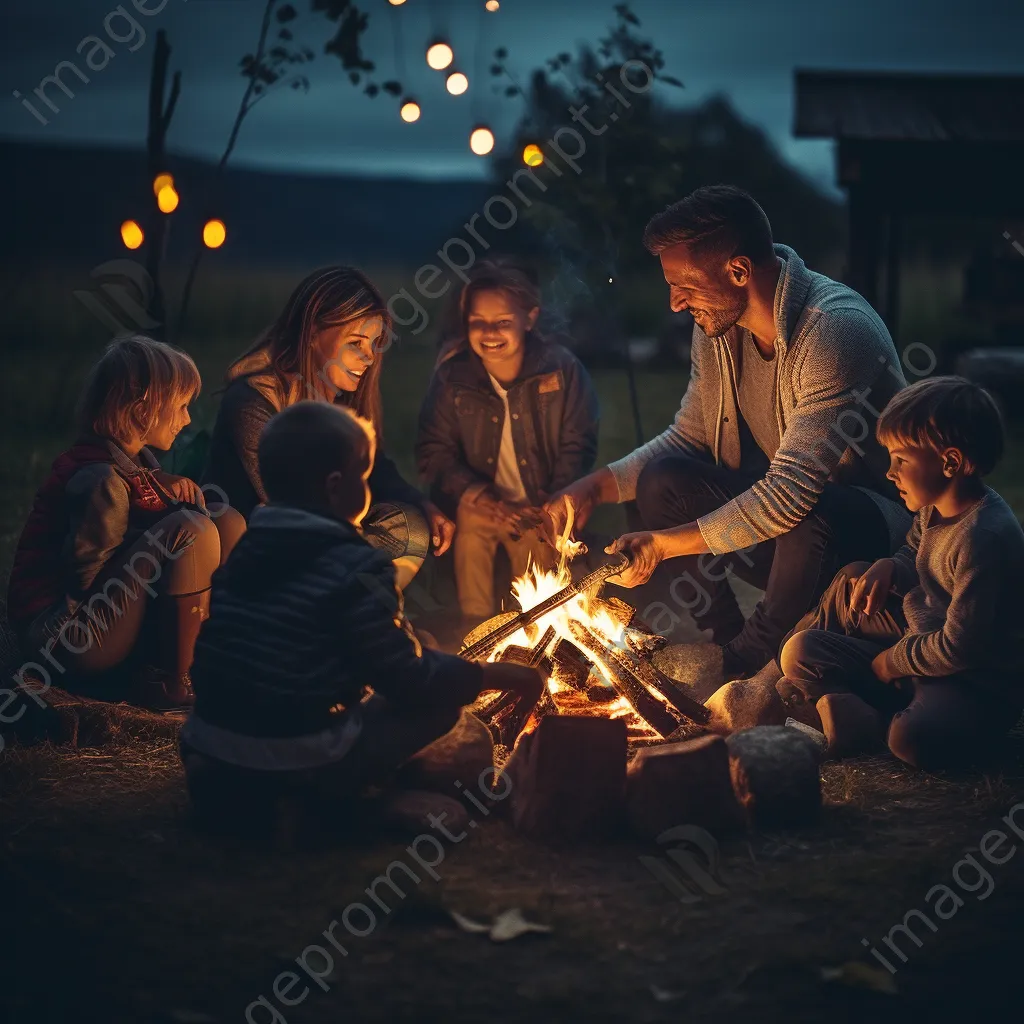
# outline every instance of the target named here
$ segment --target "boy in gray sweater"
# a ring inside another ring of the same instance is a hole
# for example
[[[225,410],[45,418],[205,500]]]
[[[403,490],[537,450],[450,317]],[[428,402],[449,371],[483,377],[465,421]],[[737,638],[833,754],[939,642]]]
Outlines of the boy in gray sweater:
[[[779,692],[790,704],[842,693],[840,715],[828,712],[834,726],[857,720],[860,734],[873,717],[881,734],[880,712],[896,712],[888,729],[888,747],[903,761],[930,770],[968,763],[985,753],[1016,723],[1024,706],[1024,531],[1005,501],[983,482],[1003,452],[1003,430],[999,413],[987,391],[956,376],[925,379],[895,395],[878,421],[877,436],[890,452],[889,475],[915,518],[905,543],[893,557],[844,567],[822,598],[811,627],[792,634],[781,651]]]

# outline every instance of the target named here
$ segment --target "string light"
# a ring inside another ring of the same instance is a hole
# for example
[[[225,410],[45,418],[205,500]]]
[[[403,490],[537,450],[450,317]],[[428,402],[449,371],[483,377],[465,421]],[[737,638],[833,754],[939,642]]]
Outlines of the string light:
[[[466,92],[469,86],[468,78],[464,73],[456,71],[450,74],[446,81],[446,87],[448,92],[453,95],[460,95]]]
[[[154,195],[158,196],[161,190],[165,187],[169,187],[173,188],[174,182],[173,176],[168,173],[161,173],[155,177],[153,184]]]
[[[144,234],[138,223],[133,220],[127,220],[121,224],[120,232],[124,244],[128,249],[133,250],[138,249],[142,244],[144,240]]]
[[[157,193],[157,204],[160,211],[166,214],[170,214],[176,209],[179,204],[179,198],[178,194],[172,185],[164,185]]]
[[[528,166],[533,167],[541,165],[545,159],[539,146],[535,144],[529,144],[524,148],[522,156],[524,163]]]
[[[204,224],[203,233],[203,242],[208,248],[215,249],[220,247],[224,242],[226,238],[226,228],[222,220],[216,219],[211,219]]]
[[[485,9],[489,12],[495,12],[499,10],[500,6],[499,0],[488,0],[485,4]]]
[[[400,109],[400,115],[403,120],[408,123],[412,123],[418,120],[421,115],[421,109],[418,103],[411,98],[407,98],[403,103]]]
[[[445,42],[438,40],[431,44],[428,48],[426,54],[426,60],[429,66],[435,70],[444,70],[451,64],[454,58],[454,54],[452,48]]]
[[[473,153],[479,156],[484,156],[491,152],[494,146],[495,142],[494,136],[490,129],[485,126],[479,126],[472,131],[470,138],[470,147]]]

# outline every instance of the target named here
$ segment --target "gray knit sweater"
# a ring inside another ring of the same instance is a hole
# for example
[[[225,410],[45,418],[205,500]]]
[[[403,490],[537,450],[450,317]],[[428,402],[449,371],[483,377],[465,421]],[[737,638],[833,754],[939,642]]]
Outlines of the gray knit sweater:
[[[903,506],[884,495],[894,493],[885,479],[889,456],[873,435],[877,419],[889,399],[906,384],[895,348],[885,325],[867,301],[851,288],[807,269],[795,250],[778,244],[773,248],[783,263],[774,303],[776,368],[774,393],[765,399],[772,402],[781,441],[764,478],[696,523],[713,554],[736,551],[781,535],[794,528],[811,512],[828,480],[860,487],[877,502],[889,526],[892,551],[901,544],[910,523]],[[720,337],[710,338],[694,325],[690,381],[673,424],[654,439],[609,467],[617,483],[620,502],[634,498],[639,472],[656,456],[677,454],[711,456],[720,465],[740,469],[740,416],[736,396],[737,364],[745,329],[736,326]]]
[[[909,633],[889,651],[890,665],[902,676],[947,676],[965,672],[979,687],[1019,698],[1024,692],[1024,533],[1010,508],[998,493],[987,487],[981,500],[954,520],[933,523],[934,509],[928,505],[916,515],[905,543],[895,555],[894,591],[901,595]]]

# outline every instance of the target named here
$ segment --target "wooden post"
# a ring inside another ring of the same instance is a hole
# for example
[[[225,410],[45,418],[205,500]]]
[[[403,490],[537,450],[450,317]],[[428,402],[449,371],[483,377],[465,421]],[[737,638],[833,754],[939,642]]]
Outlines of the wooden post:
[[[166,32],[161,29],[157,34],[150,82],[147,145],[147,166],[150,188],[156,176],[165,171],[165,139],[180,91],[180,72],[174,72],[170,95],[165,108],[164,101],[167,72],[171,49],[167,41]],[[159,323],[152,331],[159,337],[165,336],[165,308],[161,277],[161,268],[165,254],[168,224],[167,215],[160,212],[154,195],[152,210],[147,229],[146,269],[153,283],[153,295],[151,303],[151,317]]]

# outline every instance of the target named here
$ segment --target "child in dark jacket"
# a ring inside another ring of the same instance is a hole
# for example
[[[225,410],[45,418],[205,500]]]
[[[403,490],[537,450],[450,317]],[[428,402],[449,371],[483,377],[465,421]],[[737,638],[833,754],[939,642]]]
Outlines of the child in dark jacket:
[[[245,528],[244,520],[225,503],[207,507],[201,489],[191,480],[162,472],[150,449],[169,450],[178,432],[190,422],[188,407],[202,384],[194,363],[185,352],[141,335],[114,341],[93,368],[86,383],[79,408],[80,439],[54,461],[50,474],[38,492],[17,547],[8,587],[8,616],[25,651],[48,678],[58,672],[63,686],[161,708],[191,703],[189,672],[196,636],[208,609],[211,577]],[[100,689],[98,678],[130,658],[154,668],[129,691],[113,693]],[[150,661],[138,647],[146,624],[153,621],[157,642]]]
[[[845,567],[823,596],[811,628],[795,633],[784,645],[779,659],[784,676],[776,686],[785,699],[815,701],[827,694],[846,694],[830,715],[839,744],[844,724],[857,726],[848,737],[871,733],[872,709],[896,713],[888,729],[888,747],[904,761],[929,770],[965,764],[989,752],[1019,718],[1024,707],[1024,530],[1004,500],[983,482],[1003,452],[1003,429],[998,411],[987,391],[961,378],[939,377],[921,381],[894,395],[879,419],[876,433],[891,455],[890,477],[915,518],[905,544],[890,558]]]
[[[545,539],[540,507],[549,496],[588,472],[596,459],[599,415],[597,397],[585,368],[566,348],[544,339],[536,328],[541,306],[538,288],[522,270],[502,263],[483,263],[473,270],[458,299],[458,331],[443,347],[420,416],[416,449],[419,470],[443,512],[457,520],[454,548],[456,582],[463,616],[478,621],[494,613],[494,560],[499,544],[508,552],[514,577],[524,574],[529,562],[550,568],[556,552]]]
[[[422,647],[404,615],[392,560],[367,542],[359,529],[371,502],[367,483],[374,461],[373,427],[342,407],[302,400],[275,416],[264,429],[258,447],[259,471],[270,503],[253,510],[248,530],[225,567],[216,574],[210,619],[201,631],[192,673],[197,703],[182,732],[182,754],[194,802],[203,813],[227,809],[241,792],[261,800],[267,783],[335,801],[356,796],[367,784],[381,782],[404,761],[455,726],[461,708],[487,689],[515,690],[536,701],[543,685],[537,671],[509,665],[482,665]]]

